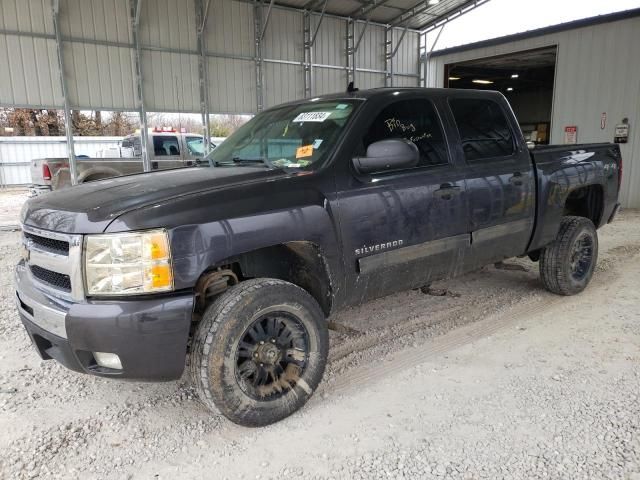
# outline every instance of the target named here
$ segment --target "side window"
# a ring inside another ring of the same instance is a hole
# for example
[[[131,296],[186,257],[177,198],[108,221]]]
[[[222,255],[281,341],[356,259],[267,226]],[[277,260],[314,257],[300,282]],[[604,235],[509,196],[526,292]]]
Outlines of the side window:
[[[382,140],[397,138],[409,140],[416,144],[420,153],[420,160],[418,167],[441,165],[448,164],[447,147],[439,120],[434,107],[429,100],[412,99],[399,101],[385,107],[373,122],[364,137],[364,150],[372,143]]]
[[[466,160],[473,161],[496,157],[508,156],[514,154],[514,143],[512,133],[505,115],[500,106],[492,100],[480,99],[459,98],[450,100],[449,103],[460,134],[463,149]]]
[[[140,157],[142,154],[141,141],[141,137],[139,136],[135,136],[132,142],[133,148],[133,156],[138,157]]]
[[[180,154],[179,145],[178,140],[176,136],[171,136],[159,135],[153,137],[154,153],[156,157],[163,156],[176,156]]]

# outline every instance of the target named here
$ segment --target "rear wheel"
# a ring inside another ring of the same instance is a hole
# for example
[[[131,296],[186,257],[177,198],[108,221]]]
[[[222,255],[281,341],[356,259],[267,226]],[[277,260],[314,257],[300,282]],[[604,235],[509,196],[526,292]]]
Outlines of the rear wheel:
[[[555,241],[542,251],[539,265],[541,278],[545,288],[554,293],[562,295],[573,295],[579,293],[585,289],[592,277],[597,260],[598,250],[598,241],[597,232],[591,220],[583,217],[567,216],[562,219],[560,228]]]
[[[200,398],[210,408],[217,409],[233,422],[247,426],[261,426],[276,422],[290,415],[303,406],[317,387],[323,375],[328,351],[328,333],[326,320],[317,302],[304,290],[290,283],[274,279],[255,279],[231,287],[207,308],[194,339],[191,361],[191,376]]]

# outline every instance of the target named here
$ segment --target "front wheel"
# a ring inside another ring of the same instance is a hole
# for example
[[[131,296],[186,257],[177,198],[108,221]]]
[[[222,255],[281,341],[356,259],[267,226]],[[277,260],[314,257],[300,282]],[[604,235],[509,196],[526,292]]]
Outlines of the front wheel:
[[[541,278],[545,288],[554,293],[562,295],[573,295],[581,292],[585,289],[592,277],[597,260],[598,250],[598,241],[597,232],[593,223],[588,219],[583,217],[567,216],[562,219],[559,231],[555,240],[542,251],[539,265]]]
[[[325,368],[328,351],[328,330],[324,314],[313,297],[298,286],[277,279],[253,279],[231,287],[207,308],[194,338],[190,369],[191,377],[200,398],[209,408],[216,409],[236,424],[254,427],[268,425],[289,416],[303,406],[321,381]]]

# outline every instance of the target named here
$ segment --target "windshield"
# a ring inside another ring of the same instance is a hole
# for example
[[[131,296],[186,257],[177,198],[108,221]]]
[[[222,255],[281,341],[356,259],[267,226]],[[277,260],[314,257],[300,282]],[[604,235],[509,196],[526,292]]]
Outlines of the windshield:
[[[191,155],[196,156],[203,156],[204,152],[204,139],[201,137],[190,136],[192,137],[185,137],[186,145]]]
[[[228,165],[265,165],[272,168],[312,169],[323,161],[332,150],[346,124],[356,107],[355,101],[328,101],[287,106],[260,113],[239,129],[206,157],[208,164],[213,166]]]

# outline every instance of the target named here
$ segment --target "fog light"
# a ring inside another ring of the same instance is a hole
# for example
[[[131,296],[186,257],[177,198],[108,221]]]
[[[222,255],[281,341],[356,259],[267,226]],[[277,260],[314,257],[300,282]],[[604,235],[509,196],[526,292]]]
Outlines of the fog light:
[[[115,354],[111,353],[97,352],[93,352],[93,355],[98,365],[106,368],[122,370],[122,365],[119,356]]]

